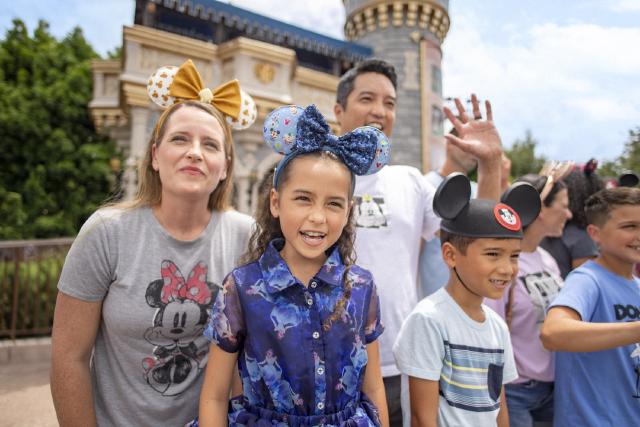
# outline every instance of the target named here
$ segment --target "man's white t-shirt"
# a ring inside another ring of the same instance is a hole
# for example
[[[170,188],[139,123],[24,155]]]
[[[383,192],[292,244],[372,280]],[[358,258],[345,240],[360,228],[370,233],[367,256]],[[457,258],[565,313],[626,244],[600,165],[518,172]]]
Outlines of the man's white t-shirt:
[[[355,245],[358,265],[372,272],[379,293],[382,319],[386,332],[379,337],[382,375],[386,377],[400,374],[395,364],[392,351],[393,343],[404,320],[418,302],[417,290],[418,262],[422,238],[428,240],[433,238],[440,225],[440,221],[433,211],[433,198],[435,191],[418,169],[407,166],[386,166],[377,174],[357,177],[354,198],[357,229]]]

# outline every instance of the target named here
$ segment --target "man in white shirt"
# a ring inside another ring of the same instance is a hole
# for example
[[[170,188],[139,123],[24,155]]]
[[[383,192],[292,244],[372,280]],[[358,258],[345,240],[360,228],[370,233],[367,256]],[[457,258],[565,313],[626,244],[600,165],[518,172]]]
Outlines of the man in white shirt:
[[[400,401],[400,374],[394,362],[392,346],[403,322],[417,302],[418,263],[421,240],[433,238],[441,223],[433,212],[432,203],[435,190],[416,167],[388,165],[375,175],[357,177],[354,199],[357,221],[356,251],[358,264],[371,271],[377,284],[381,303],[382,319],[386,329],[380,340],[382,374],[384,378],[391,426],[402,426],[402,415]],[[375,126],[390,137],[395,119],[397,77],[393,66],[385,61],[370,59],[361,62],[342,76],[337,91],[337,100],[334,111],[343,134],[363,125]],[[492,120],[490,103],[486,102],[487,120],[482,120],[478,100],[473,96],[473,117],[469,117],[459,100],[456,100],[459,119],[446,107],[445,112],[456,128],[459,136],[447,136],[447,141],[478,159],[478,197],[498,199],[500,194],[500,168],[502,151],[500,138]]]

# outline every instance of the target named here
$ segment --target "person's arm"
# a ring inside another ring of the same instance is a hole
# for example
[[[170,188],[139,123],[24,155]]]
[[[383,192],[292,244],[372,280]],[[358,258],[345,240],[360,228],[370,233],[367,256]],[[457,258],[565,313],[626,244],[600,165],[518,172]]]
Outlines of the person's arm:
[[[511,160],[503,153],[501,159],[501,163],[502,167],[501,172],[501,182],[500,189],[502,193],[507,190],[510,185],[510,176],[511,172],[512,164]]]
[[[640,342],[640,322],[624,322],[594,323],[582,321],[579,313],[569,307],[561,306],[555,306],[550,309],[541,329],[540,337],[545,348],[552,351],[585,352],[600,351]]]
[[[500,136],[494,124],[491,105],[489,101],[485,101],[486,118],[483,122],[478,100],[475,94],[471,95],[473,117],[469,117],[459,99],[454,99],[458,112],[458,118],[445,106],[444,111],[460,137],[450,134],[445,135],[447,142],[453,144],[465,152],[474,156],[478,161],[478,185],[477,198],[499,200],[501,193],[502,148]]]
[[[368,359],[363,382],[362,390],[369,398],[377,408],[379,414],[381,427],[389,427],[388,411],[385,390],[380,367],[379,345],[377,340],[368,344],[366,348]]]
[[[228,420],[229,394],[234,376],[234,372],[237,361],[238,353],[230,353],[223,350],[216,345],[212,343],[210,349],[204,380],[200,396],[199,405],[199,425],[213,427],[222,427],[228,425]]]
[[[52,334],[51,365],[50,379],[53,401],[59,424],[63,427],[84,426],[96,426],[96,420],[90,375],[90,359],[101,317],[102,302],[87,302],[59,292],[57,296]]]
[[[500,399],[500,407],[499,412],[497,418],[497,427],[509,427],[509,418],[505,393],[505,388],[503,385],[502,387]]]
[[[432,381],[409,376],[409,386],[411,414],[411,427],[437,427],[439,399],[439,381]]]

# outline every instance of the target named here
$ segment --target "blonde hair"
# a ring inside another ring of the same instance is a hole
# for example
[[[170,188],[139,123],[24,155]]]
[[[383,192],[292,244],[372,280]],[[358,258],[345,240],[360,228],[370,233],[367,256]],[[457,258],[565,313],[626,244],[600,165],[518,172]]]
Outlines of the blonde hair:
[[[166,131],[167,124],[174,113],[184,107],[198,108],[214,117],[222,127],[224,135],[224,150],[227,163],[227,178],[219,182],[209,197],[208,210],[226,210],[230,208],[230,197],[233,190],[233,172],[235,156],[234,146],[230,127],[221,113],[211,105],[196,101],[190,100],[174,104],[165,110],[158,120],[152,132],[143,158],[138,167],[138,186],[136,195],[133,200],[117,203],[115,207],[126,208],[133,208],[145,206],[154,206],[160,203],[162,198],[162,184],[158,172],[152,168],[152,146],[159,146]]]

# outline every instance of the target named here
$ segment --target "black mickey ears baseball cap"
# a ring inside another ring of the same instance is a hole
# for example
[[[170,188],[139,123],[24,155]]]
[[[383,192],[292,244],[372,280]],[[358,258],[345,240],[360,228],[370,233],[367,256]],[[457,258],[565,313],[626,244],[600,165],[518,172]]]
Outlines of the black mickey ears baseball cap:
[[[541,202],[539,192],[528,183],[520,182],[509,187],[502,196],[500,202],[486,199],[470,199],[471,193],[471,187],[469,179],[462,173],[453,173],[445,178],[438,188],[434,197],[433,206],[435,213],[442,218],[441,228],[450,233],[472,238],[516,238],[520,239],[524,236],[522,229],[536,219],[541,209]]]

